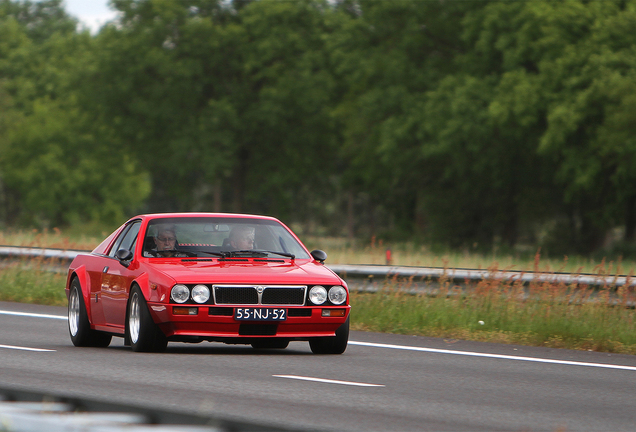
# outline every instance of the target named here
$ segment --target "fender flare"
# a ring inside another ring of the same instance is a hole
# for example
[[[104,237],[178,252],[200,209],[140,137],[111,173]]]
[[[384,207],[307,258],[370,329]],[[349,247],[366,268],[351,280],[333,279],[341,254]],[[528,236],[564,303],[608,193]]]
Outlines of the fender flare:
[[[91,311],[90,292],[90,279],[87,271],[85,266],[81,265],[73,270],[69,275],[67,283],[67,287],[70,289],[70,285],[73,279],[76,278],[79,280],[80,285],[88,319],[90,324],[93,325],[92,315]]]
[[[130,296],[130,291],[134,285],[138,285],[146,301],[151,301],[151,292],[148,274],[144,272],[132,281],[130,288],[129,286],[128,296]]]

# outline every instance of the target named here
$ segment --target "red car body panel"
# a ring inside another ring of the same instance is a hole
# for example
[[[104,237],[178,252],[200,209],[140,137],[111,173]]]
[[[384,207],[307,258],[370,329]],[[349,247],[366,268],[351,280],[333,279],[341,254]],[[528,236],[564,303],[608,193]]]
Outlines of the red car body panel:
[[[340,305],[313,305],[307,298],[304,305],[283,306],[288,311],[295,309],[303,310],[288,316],[286,320],[277,322],[276,334],[241,334],[241,325],[246,323],[234,318],[234,309],[243,305],[193,304],[175,304],[170,297],[170,290],[176,284],[192,285],[196,284],[217,285],[302,286],[342,286],[347,289],[346,283],[323,264],[313,259],[306,249],[293,233],[276,219],[259,216],[226,214],[187,213],[175,214],[142,215],[131,219],[115,231],[90,253],[78,255],[69,267],[66,289],[68,297],[71,281],[77,277],[80,283],[91,328],[121,336],[125,333],[128,299],[132,287],[137,285],[143,293],[153,320],[170,340],[184,340],[188,338],[198,338],[236,343],[241,343],[241,339],[253,339],[261,337],[277,337],[295,340],[305,340],[309,338],[334,335],[336,330],[347,320],[350,310],[348,292],[346,301]],[[249,219],[276,222],[286,229],[298,242],[306,253],[307,258],[271,257],[266,259],[250,257],[233,259],[222,259],[215,256],[192,258],[161,258],[145,257],[143,253],[144,241],[136,241],[131,261],[123,262],[116,258],[111,250],[128,225],[135,220],[140,222],[138,238],[144,238],[149,221],[172,218],[215,218]],[[173,312],[175,307],[197,308],[195,315],[178,315]],[[342,310],[342,317],[323,316],[323,309]],[[244,307],[255,307],[252,303]],[[255,325],[266,324],[255,321]]]

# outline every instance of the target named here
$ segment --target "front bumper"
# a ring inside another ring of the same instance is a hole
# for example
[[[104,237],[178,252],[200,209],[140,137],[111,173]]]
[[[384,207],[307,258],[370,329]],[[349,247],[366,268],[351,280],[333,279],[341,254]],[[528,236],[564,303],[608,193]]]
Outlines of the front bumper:
[[[149,303],[149,308],[154,320],[168,338],[177,339],[191,337],[211,340],[234,339],[251,339],[263,337],[276,337],[297,340],[302,340],[315,337],[334,336],[337,329],[346,321],[350,311],[350,306],[318,306],[284,307],[289,312],[286,321],[241,321],[234,319],[234,307],[204,306],[187,305],[188,308],[197,308],[196,314],[190,315],[174,314],[174,308],[183,306],[163,303]],[[323,316],[323,310],[336,311],[342,311],[343,316]]]

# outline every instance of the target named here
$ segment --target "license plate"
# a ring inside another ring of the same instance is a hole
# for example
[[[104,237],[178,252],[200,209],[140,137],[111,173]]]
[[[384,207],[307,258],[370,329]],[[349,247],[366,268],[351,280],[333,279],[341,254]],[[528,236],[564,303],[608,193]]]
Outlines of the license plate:
[[[287,310],[279,308],[235,308],[234,318],[237,320],[252,321],[285,321],[287,316]]]

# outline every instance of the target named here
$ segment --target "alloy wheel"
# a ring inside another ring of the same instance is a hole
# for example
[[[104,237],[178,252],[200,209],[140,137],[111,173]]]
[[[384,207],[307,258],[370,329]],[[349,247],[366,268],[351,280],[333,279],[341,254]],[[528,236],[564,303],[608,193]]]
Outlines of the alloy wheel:
[[[138,294],[136,292],[132,295],[129,314],[129,329],[131,341],[133,343],[137,343],[139,339],[140,329],[140,308]]]
[[[68,319],[70,332],[72,336],[77,336],[79,328],[80,312],[79,297],[77,290],[73,289],[71,293],[69,300]]]

